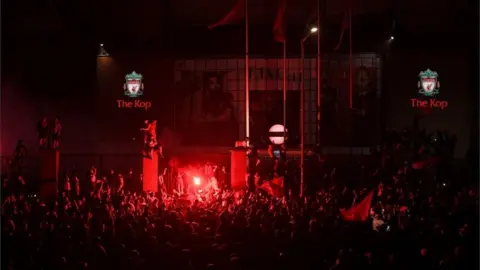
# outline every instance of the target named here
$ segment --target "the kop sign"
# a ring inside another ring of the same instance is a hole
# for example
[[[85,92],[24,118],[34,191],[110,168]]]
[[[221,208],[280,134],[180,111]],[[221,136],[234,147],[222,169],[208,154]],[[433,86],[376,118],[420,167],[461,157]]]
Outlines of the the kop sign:
[[[140,97],[144,95],[144,91],[143,76],[140,74],[133,71],[133,72],[125,76],[125,82],[123,87],[124,95],[130,98],[130,100],[117,100],[117,107],[124,109],[141,109],[148,110],[153,106],[151,101],[139,99]]]
[[[286,138],[287,140],[288,136],[288,129],[284,128],[284,126],[280,124],[275,124],[277,125],[273,125],[269,130],[269,139],[272,144],[279,145],[283,144]]]

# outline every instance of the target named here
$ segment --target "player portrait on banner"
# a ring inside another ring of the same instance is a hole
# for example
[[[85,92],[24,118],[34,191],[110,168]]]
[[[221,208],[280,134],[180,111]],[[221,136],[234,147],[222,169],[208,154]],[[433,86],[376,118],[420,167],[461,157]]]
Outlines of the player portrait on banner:
[[[224,74],[218,73],[213,73],[205,72],[203,79],[203,85],[201,101],[202,115],[201,122],[206,123],[227,122],[234,121],[235,118],[233,112],[233,97],[230,92],[225,91]]]
[[[374,111],[375,101],[376,97],[375,86],[375,74],[374,69],[362,66],[357,68],[355,72],[356,76],[356,79],[354,83],[353,103],[353,107],[356,113],[361,116],[365,118],[369,118]]]
[[[353,138],[358,145],[366,145],[369,143],[376,126],[376,112],[377,100],[375,72],[374,68],[369,68],[363,66],[356,68],[355,73],[352,98],[353,104],[353,122],[354,130],[359,130],[362,132],[357,132]]]
[[[194,81],[186,84],[187,92],[183,94],[182,110],[183,114],[185,134],[184,139],[193,143],[204,144],[226,144],[231,140],[230,144],[234,141],[237,133],[237,122],[234,112],[233,95],[225,90],[225,85],[224,74],[219,72],[201,72],[203,73],[191,74],[182,78],[182,82],[184,78]]]

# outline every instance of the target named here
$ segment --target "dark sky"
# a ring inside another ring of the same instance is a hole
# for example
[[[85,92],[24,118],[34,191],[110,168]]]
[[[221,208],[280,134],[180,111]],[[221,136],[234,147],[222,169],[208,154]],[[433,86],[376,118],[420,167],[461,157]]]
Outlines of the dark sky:
[[[100,43],[104,43],[111,54],[133,53],[174,55],[178,58],[195,56],[224,55],[241,55],[244,50],[242,25],[222,27],[213,31],[206,30],[206,26],[220,18],[234,6],[236,0],[150,0],[126,1],[100,0],[72,1],[50,0],[8,0],[2,2],[2,74],[4,78],[11,78],[29,85],[28,89],[42,96],[51,95],[60,99],[69,95],[85,96],[85,89],[95,78],[95,57]],[[424,0],[420,1],[378,0],[356,0],[353,9],[353,35],[355,51],[378,51],[382,41],[392,35],[396,38],[391,50],[415,51],[424,50],[452,52],[456,50],[470,50],[475,54],[478,50],[478,7],[469,4],[468,0],[448,1]],[[272,27],[278,0],[251,0],[249,8],[251,25],[250,30],[250,49],[252,55],[281,55],[280,48],[273,40]],[[307,24],[315,23],[316,0],[291,1],[287,2],[287,35],[290,54],[299,54],[298,40],[305,34]],[[322,10],[322,49],[328,52],[337,41],[345,7],[349,1],[321,0],[324,6]],[[315,51],[315,42],[306,43],[306,53]],[[75,78],[76,84],[69,84]],[[66,84],[70,90],[65,92]]]
[[[244,30],[241,24],[223,27],[209,32],[205,26],[218,20],[235,5],[235,0],[139,0],[135,1],[117,0],[7,0],[2,2],[2,89],[6,82],[14,83],[22,92],[23,98],[31,103],[65,103],[63,107],[73,110],[88,103],[95,91],[96,69],[96,55],[101,42],[112,55],[133,54],[148,56],[153,54],[170,56],[174,58],[205,57],[216,55],[242,55],[244,51]],[[464,63],[470,67],[471,102],[478,104],[478,7],[469,4],[468,0],[446,1],[424,0],[355,0],[353,11],[353,35],[355,51],[381,51],[381,45],[390,35],[395,35],[395,41],[390,47],[391,52],[416,52],[435,51],[450,55],[460,51],[472,51],[471,63]],[[250,0],[250,49],[252,55],[278,57],[281,53],[281,47],[273,41],[272,27],[278,0]],[[289,1],[287,3],[287,38],[289,54],[294,57],[299,55],[299,41],[304,34],[309,24],[315,23],[316,0]],[[349,0],[322,0],[325,4],[322,10],[322,47],[325,52],[331,51],[338,39],[344,10]],[[306,54],[315,53],[315,44],[314,40],[306,44]],[[44,112],[30,112],[31,118]],[[340,50],[345,53],[346,46]]]
[[[178,58],[215,55],[241,55],[244,50],[244,31],[241,25],[227,26],[211,31],[206,30],[207,25],[218,20],[234,6],[236,0],[141,0],[133,1],[93,0],[79,1],[43,0],[8,0],[2,2],[2,74],[4,78],[11,78],[29,85],[28,89],[41,96],[51,95],[60,99],[69,95],[84,97],[85,89],[95,78],[95,57],[100,43],[104,43],[111,54],[122,54],[127,53],[173,55]],[[353,35],[355,51],[379,51],[379,44],[391,35],[395,35],[395,43],[391,46],[391,50],[421,51],[426,50],[452,52],[456,50],[471,50],[475,55],[478,51],[478,7],[469,3],[477,1],[458,0],[454,1],[416,0],[356,0],[353,7]],[[251,0],[249,8],[250,16],[250,49],[252,55],[281,55],[281,48],[273,41],[272,28],[278,0]],[[292,55],[299,53],[298,40],[304,35],[307,25],[316,22],[316,0],[291,1],[287,2],[287,35],[288,49]],[[337,42],[344,11],[349,0],[322,0],[322,49],[328,52]],[[315,52],[315,42],[306,43],[306,53]],[[68,83],[74,79],[78,81],[73,85]],[[70,90],[65,92],[66,84]]]
[[[214,31],[207,31],[205,26],[219,19],[234,5],[236,0],[221,1],[217,0],[151,0],[125,1],[101,0],[71,1],[49,0],[2,1],[2,76],[26,84],[33,95],[50,96],[60,99],[69,96],[84,97],[87,88],[95,79],[95,57],[100,43],[104,43],[111,54],[133,53],[168,54],[180,58],[193,56],[224,55],[240,55],[244,52],[242,25],[224,27]],[[469,4],[468,0],[450,1],[439,1],[359,0],[353,5],[354,51],[378,51],[380,43],[391,35],[395,35],[396,40],[390,50],[426,50],[451,52],[457,50],[470,50],[475,54],[478,50],[478,8]],[[278,0],[250,0],[250,49],[252,55],[280,55],[280,49],[272,38],[272,25]],[[287,35],[290,53],[297,54],[299,50],[298,41],[304,34],[307,25],[315,22],[316,0],[287,1]],[[322,48],[326,51],[334,47],[339,33],[344,10],[347,5],[347,0],[338,1],[320,0],[324,3],[322,25]],[[306,52],[314,51],[315,43],[307,43]],[[76,84],[70,84],[75,78]]]
[[[227,28],[216,31],[214,35],[206,33],[205,26],[221,18],[234,4],[236,0],[204,0],[200,1],[188,0],[150,0],[126,1],[98,0],[76,1],[42,0],[38,1],[28,0],[12,1],[3,1],[2,28],[4,52],[9,51],[8,55],[24,54],[27,49],[30,54],[45,54],[70,52],[74,50],[76,54],[91,54],[100,42],[106,43],[113,49],[131,50],[135,49],[181,53],[188,53],[196,50],[200,53],[207,53],[206,48],[219,39],[235,36],[242,37],[239,27]],[[357,0],[353,8],[355,33],[357,47],[367,47],[388,35],[394,29],[396,35],[402,35],[406,46],[428,42],[435,44],[432,49],[467,43],[466,39],[475,35],[478,8],[468,5],[468,0],[450,1],[440,1]],[[272,24],[278,0],[251,0],[250,11],[251,30],[253,36],[259,36],[257,46],[252,44],[253,51],[258,46],[259,54],[270,45]],[[288,37],[294,41],[301,36],[306,24],[315,22],[316,0],[288,1],[286,18],[289,25]],[[321,0],[325,4],[323,17],[325,42],[337,37],[347,0],[335,1]],[[201,41],[194,50],[190,46],[192,40]],[[453,42],[452,37],[459,41]]]

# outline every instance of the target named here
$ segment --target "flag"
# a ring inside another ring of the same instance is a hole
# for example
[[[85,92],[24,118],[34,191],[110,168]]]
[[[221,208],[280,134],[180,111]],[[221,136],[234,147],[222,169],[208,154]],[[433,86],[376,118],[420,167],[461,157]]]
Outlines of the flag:
[[[264,181],[262,184],[259,188],[263,190],[269,194],[269,195],[277,197],[283,197],[284,195],[284,179],[283,177],[279,177],[269,181]]]
[[[278,42],[284,43],[286,39],[286,27],[285,18],[286,4],[286,0],[280,0],[280,3],[277,9],[277,12],[273,28],[274,35],[274,39]]]
[[[214,24],[210,25],[207,29],[212,29],[216,27],[229,24],[234,23],[244,18],[245,16],[245,9],[246,5],[245,4],[245,0],[238,0],[236,5],[234,6],[232,10],[221,19]]]
[[[359,203],[353,206],[349,209],[342,212],[341,213],[342,217],[343,215],[344,220],[351,221],[365,221],[368,219],[371,203],[373,196],[373,191],[370,191],[368,195]]]
[[[425,168],[430,168],[434,166],[435,166],[438,161],[438,158],[434,157],[432,158],[428,158],[430,159],[424,160],[416,161],[412,163],[412,169],[417,169],[417,170]]]
[[[337,44],[334,50],[337,51],[340,47],[344,37],[345,31],[350,30],[350,26],[351,14],[350,10],[346,10],[348,11],[345,11],[344,18],[342,24],[342,28],[338,43]]]

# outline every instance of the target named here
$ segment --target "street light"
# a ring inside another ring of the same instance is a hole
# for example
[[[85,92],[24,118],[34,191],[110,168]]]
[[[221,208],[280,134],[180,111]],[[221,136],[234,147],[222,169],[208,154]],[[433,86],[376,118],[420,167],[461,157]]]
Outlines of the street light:
[[[301,160],[300,165],[301,169],[300,182],[300,195],[302,198],[304,191],[304,134],[304,75],[303,77],[304,71],[304,62],[305,58],[304,45],[305,41],[313,34],[318,32],[318,27],[313,26],[315,27],[311,27],[309,33],[305,37],[301,39],[301,45],[300,74],[300,130],[301,146],[300,152],[301,156],[300,158]]]
[[[99,52],[97,56],[100,57],[108,57],[109,55],[105,48],[104,49],[104,45],[102,42],[99,47]]]

